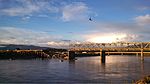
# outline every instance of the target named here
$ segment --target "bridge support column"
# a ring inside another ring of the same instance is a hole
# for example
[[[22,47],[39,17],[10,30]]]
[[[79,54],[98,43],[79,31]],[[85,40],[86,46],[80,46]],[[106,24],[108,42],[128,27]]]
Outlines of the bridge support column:
[[[144,58],[143,49],[141,49],[141,59],[143,62]]]
[[[101,49],[100,48],[101,58],[101,62],[104,63],[105,63],[106,57],[105,51]]]
[[[74,60],[75,58],[75,52],[73,51],[69,51],[69,60]]]
[[[108,53],[108,57],[110,55],[109,51]]]
[[[136,53],[136,56],[138,56],[138,53]]]
[[[123,55],[123,53],[120,54]]]

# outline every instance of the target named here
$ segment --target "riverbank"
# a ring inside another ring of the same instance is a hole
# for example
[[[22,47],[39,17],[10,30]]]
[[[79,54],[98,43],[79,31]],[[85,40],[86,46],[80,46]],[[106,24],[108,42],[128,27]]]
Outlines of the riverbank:
[[[136,84],[150,84],[150,74],[149,76],[145,76],[145,77],[137,81]]]
[[[44,50],[0,50],[0,59],[10,59],[14,60],[15,59],[29,59],[42,58],[42,59],[49,58],[47,59],[54,58],[66,58],[67,54],[64,52],[63,51],[59,52],[55,50],[48,50],[50,51],[46,50],[48,51]]]
[[[49,57],[49,55],[45,53],[40,50],[1,50],[0,53],[0,59],[28,59],[41,58]]]

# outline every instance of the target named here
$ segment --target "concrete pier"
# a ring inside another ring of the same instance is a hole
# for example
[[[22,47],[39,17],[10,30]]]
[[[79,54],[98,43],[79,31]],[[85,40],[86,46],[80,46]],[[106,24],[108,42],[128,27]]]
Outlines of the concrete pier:
[[[74,60],[75,58],[75,52],[73,51],[69,51],[69,60]]]
[[[109,51],[108,53],[108,57],[110,55]]]
[[[106,59],[106,55],[104,50],[101,49],[100,51],[101,55],[101,62],[104,63],[105,63]]]
[[[138,53],[136,53],[136,56],[138,56]]]

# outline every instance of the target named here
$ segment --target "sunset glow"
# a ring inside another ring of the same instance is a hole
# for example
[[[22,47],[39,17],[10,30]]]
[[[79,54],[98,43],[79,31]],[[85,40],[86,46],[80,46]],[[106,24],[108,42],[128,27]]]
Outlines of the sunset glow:
[[[127,36],[126,34],[110,34],[108,35],[99,35],[95,36],[95,35],[89,39],[88,40],[88,41],[96,43],[110,43],[120,41],[124,41]]]

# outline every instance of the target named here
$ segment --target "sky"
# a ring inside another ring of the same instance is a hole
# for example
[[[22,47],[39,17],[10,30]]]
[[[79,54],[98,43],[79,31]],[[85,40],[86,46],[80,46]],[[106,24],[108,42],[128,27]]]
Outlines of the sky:
[[[118,42],[122,41],[129,42],[150,42],[150,0],[0,0],[0,44],[22,44],[29,45],[48,46],[53,47],[66,45],[71,42],[84,42],[105,43]],[[88,19],[91,17],[92,21]]]

